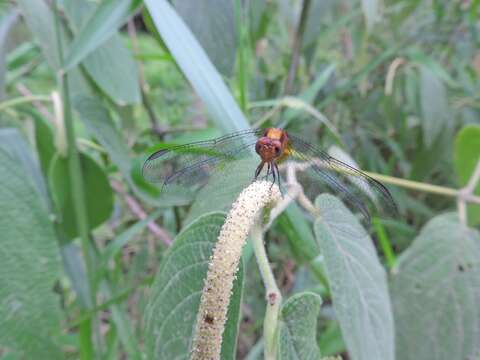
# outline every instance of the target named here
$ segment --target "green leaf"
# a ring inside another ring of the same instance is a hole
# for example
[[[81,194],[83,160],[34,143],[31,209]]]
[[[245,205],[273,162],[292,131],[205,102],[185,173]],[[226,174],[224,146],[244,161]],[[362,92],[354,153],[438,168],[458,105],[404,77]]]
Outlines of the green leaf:
[[[41,196],[41,199],[44,205],[45,209],[49,209],[49,198],[47,192],[47,188],[44,179],[37,163],[34,159],[27,143],[22,135],[14,128],[4,128],[0,130],[0,148],[4,150],[8,154],[17,161],[27,175],[26,181],[30,182]]]
[[[173,5],[178,13],[188,25],[190,29],[195,35],[212,62],[221,73],[227,76],[231,76],[236,54],[236,42],[237,38],[235,26],[234,1],[214,0],[202,0],[190,1],[174,0]]]
[[[99,100],[84,96],[80,96],[74,99],[73,105],[80,115],[80,118],[85,124],[89,133],[106,149],[112,161],[120,170],[122,174],[137,196],[143,200],[153,205],[167,205],[157,199],[160,190],[155,186],[146,182],[141,175],[141,167],[143,163],[137,159],[133,160],[133,167],[129,154],[129,150],[124,141],[122,135],[115,125],[108,111]],[[142,157],[143,162],[146,157]]]
[[[102,254],[102,261],[107,262],[111,259],[131,240],[142,230],[151,222],[158,218],[161,213],[157,210],[151,214],[146,218],[137,222],[117,236],[112,241],[108,243]]]
[[[65,71],[70,70],[85,59],[89,54],[112,37],[120,26],[125,22],[136,2],[135,0],[106,0],[101,2],[95,11],[83,25],[80,31],[74,39],[65,57],[64,66]]]
[[[318,294],[307,292],[303,292],[293,296],[282,306],[279,325],[279,336],[278,359],[284,360],[288,359],[303,360],[316,360],[320,358],[320,351],[318,347],[316,339],[317,319],[319,314],[322,301]]]
[[[420,68],[420,95],[422,115],[422,125],[424,141],[427,147],[431,146],[440,134],[450,118],[446,90],[444,84],[432,70],[426,66],[421,65]]]
[[[50,166],[51,161],[56,151],[54,137],[50,126],[45,119],[38,115],[37,115],[35,119],[35,141],[37,149],[37,153],[39,158],[41,167],[44,175],[47,177]]]
[[[428,55],[416,48],[411,49],[407,50],[407,54],[410,60],[415,63],[420,64],[426,67],[440,79],[446,84],[451,87],[460,87],[459,83],[454,79],[452,77],[444,66]]]
[[[480,302],[480,234],[476,231],[462,226],[455,214],[445,214],[436,217],[427,223],[413,243],[399,258],[398,267],[394,273],[391,289],[395,315],[397,340],[396,347],[398,360],[417,359],[445,360],[458,359],[478,359],[480,355],[480,310],[478,306]]]
[[[113,208],[113,193],[104,170],[91,158],[85,154],[80,153],[80,161],[84,178],[84,183],[86,198],[86,203],[89,227],[93,229],[101,224],[109,218]],[[78,236],[74,206],[72,194],[73,190],[69,172],[68,163],[67,159],[62,157],[57,154],[52,161],[49,173],[49,188],[60,216],[60,220],[63,229],[67,237],[71,240]]]
[[[319,346],[321,350],[323,355],[332,355],[337,353],[341,353],[346,351],[344,342],[342,336],[340,327],[336,321],[330,321],[326,328],[321,332],[319,340]]]
[[[140,102],[140,93],[137,67],[130,51],[124,46],[120,37],[118,34],[113,34],[110,38],[100,45],[83,60],[83,65],[93,81],[106,93],[119,104],[128,104]],[[88,20],[93,18],[96,14],[102,10],[100,5],[95,11],[95,6],[90,2],[82,0],[67,0],[64,5],[66,14],[70,20],[75,33],[79,37],[84,35],[79,33],[81,28]],[[92,28],[85,28],[81,31],[88,32],[91,42],[95,42],[97,36],[103,36],[97,33],[106,29]],[[113,13],[103,15],[113,16]]]
[[[205,52],[196,40],[192,33],[166,0],[146,0],[145,3],[159,33],[182,71],[190,82],[210,113],[214,122],[226,133],[248,128],[248,123],[222,79],[220,75],[214,67]]]
[[[57,71],[60,67],[60,61],[58,55],[59,54],[56,40],[56,34],[54,25],[55,23],[54,17],[51,10],[43,0],[19,0],[17,2],[24,18],[36,42],[41,46],[43,54],[51,67]]]
[[[333,6],[336,5],[332,2],[320,0],[313,0],[308,12],[305,26],[305,30],[303,40],[303,49],[306,49],[311,46],[316,46],[320,43],[319,38],[325,30],[323,30],[329,15],[331,15]]]
[[[394,359],[394,326],[385,272],[380,263],[371,240],[354,215],[336,198],[328,194],[317,197],[316,206],[321,210],[321,216],[315,223],[315,233],[324,257],[327,276],[329,280],[334,307],[350,357],[355,360],[385,360]]]
[[[297,204],[294,202],[289,205],[284,214],[279,215],[278,222],[283,232],[287,237],[288,242],[298,262],[308,262],[314,259],[319,253],[318,245],[312,233],[310,224],[307,221],[302,211]]]
[[[60,249],[63,261],[64,270],[67,275],[76,294],[80,305],[84,309],[91,309],[93,306],[86,271],[81,249],[77,244],[71,242],[63,245]]]
[[[250,32],[251,42],[256,43],[260,38],[264,37],[269,23],[274,18],[270,16],[268,5],[266,0],[257,0],[253,1],[248,1],[242,4],[247,7],[248,23],[250,28]]]
[[[19,0],[17,3],[33,37],[41,48],[44,56],[51,68],[55,71],[59,71],[61,67],[60,63],[59,54],[56,38],[55,23],[54,15],[51,10],[47,5],[44,0]],[[89,87],[83,75],[76,69],[69,74],[69,84],[70,94],[72,98],[79,94],[85,94],[89,92]],[[63,23],[60,23],[60,36],[63,48],[65,48],[67,44],[68,35]]]
[[[61,351],[54,342],[53,334],[59,331],[61,316],[59,304],[60,300],[53,292],[53,287],[60,275],[60,261],[55,233],[39,194],[28,180],[30,174],[26,173],[16,160],[0,148],[0,244],[0,273],[0,346],[17,350],[22,355],[18,358],[41,359],[62,359]]]
[[[130,323],[126,313],[119,305],[113,303],[108,307],[111,313],[112,319],[115,325],[115,328],[128,356],[128,359],[137,360],[142,360],[143,358],[139,348],[138,347],[138,342],[132,333],[132,326]],[[107,281],[103,281],[101,285],[105,294],[108,298],[112,297],[111,289]]]
[[[409,16],[412,15],[422,2],[421,0],[414,0],[406,1],[399,0],[401,1],[395,1],[396,4],[401,3],[401,7],[399,9],[392,13],[391,17],[392,25],[395,29],[403,26]]]
[[[80,118],[85,124],[91,136],[95,137],[100,144],[106,149],[110,156],[112,161],[117,165],[122,173],[130,173],[130,167],[129,152],[123,139],[121,134],[116,127],[107,110],[99,100],[89,97],[84,96],[75,98],[73,103],[74,107],[80,114]]]
[[[4,100],[5,96],[5,80],[6,68],[5,64],[8,47],[8,38],[10,31],[17,21],[19,17],[19,12],[15,9],[9,12],[8,15],[2,17],[0,13],[0,102]]]
[[[147,359],[188,359],[192,336],[201,294],[210,256],[225,218],[224,214],[218,213],[212,213],[199,218],[180,233],[169,250],[155,278],[145,316],[146,328],[146,339]],[[228,313],[228,318],[223,338],[221,358],[226,360],[235,358],[235,349],[243,284],[243,266],[240,266],[237,279],[235,283]]]
[[[457,175],[458,181],[461,186],[465,186],[472,175],[478,161],[480,161],[480,125],[471,125],[463,127],[457,135],[455,140],[454,159],[454,163]],[[476,204],[469,204],[467,207],[469,224],[473,226],[480,224],[480,205]],[[478,183],[473,194],[480,195],[480,183]]]

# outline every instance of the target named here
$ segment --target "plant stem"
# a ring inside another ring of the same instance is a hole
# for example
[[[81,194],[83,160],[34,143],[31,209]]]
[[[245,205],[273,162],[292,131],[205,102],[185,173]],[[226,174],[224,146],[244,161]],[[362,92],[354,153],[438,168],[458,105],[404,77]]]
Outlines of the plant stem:
[[[258,222],[252,227],[251,234],[253,248],[264,284],[266,291],[267,307],[264,322],[264,358],[267,360],[275,360],[276,356],[278,320],[282,296],[276,282],[268,260],[263,241],[263,232],[261,226]]]
[[[90,237],[85,198],[82,169],[81,170],[80,158],[76,146],[74,126],[72,116],[67,73],[60,72],[58,75],[58,80],[62,95],[63,111],[63,119],[67,142],[67,155],[69,174],[73,191],[72,195],[77,227],[80,235],[88,282],[91,298],[91,307],[96,307],[96,296],[95,271],[90,250]],[[92,341],[91,321],[89,319],[84,325],[81,332],[82,334],[81,359],[91,359],[95,357],[94,347]],[[57,0],[54,0],[53,6],[55,21],[55,28],[60,66],[63,67],[63,54],[58,11]]]
[[[369,176],[384,183],[391,184],[410,189],[420,191],[432,193],[446,196],[455,197],[459,197],[461,190],[456,189],[452,188],[414,181],[380,174],[375,173],[365,172]],[[473,195],[465,196],[465,200],[474,203],[480,204],[480,197]]]
[[[387,264],[389,269],[391,269],[395,266],[396,260],[395,254],[393,250],[387,235],[380,221],[376,218],[374,218],[373,223],[376,230],[380,246],[386,259]]]
[[[300,57],[300,53],[303,43],[303,37],[305,30],[308,14],[311,2],[310,0],[303,0],[302,8],[300,17],[299,21],[294,37],[292,48],[292,55],[289,69],[288,73],[285,87],[284,94],[289,94],[293,91],[293,86],[296,75]]]
[[[31,96],[26,96],[10,99],[0,103],[0,111],[4,110],[10,107],[12,107],[26,103],[41,101],[47,102],[51,102],[51,100],[50,96],[40,95],[33,95]]]
[[[364,171],[364,173],[374,179],[387,184],[392,184],[401,187],[409,189],[442,195],[457,198],[462,197],[462,201],[478,204],[480,204],[480,197],[470,193],[465,193],[461,190],[447,187],[429,184],[391,176],[370,172]],[[292,163],[295,170],[304,171],[312,164],[306,163]],[[318,162],[320,167],[325,166],[322,162]],[[342,171],[347,173],[347,171]]]

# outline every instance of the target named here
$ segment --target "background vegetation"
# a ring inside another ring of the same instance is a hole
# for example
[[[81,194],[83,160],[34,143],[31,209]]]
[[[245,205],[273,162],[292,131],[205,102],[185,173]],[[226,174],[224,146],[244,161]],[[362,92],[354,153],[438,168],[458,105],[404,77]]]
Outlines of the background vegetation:
[[[208,256],[224,217],[215,205],[189,212],[189,207],[161,203],[158,188],[142,180],[139,169],[145,157],[161,144],[180,143],[210,138],[252,126],[279,126],[299,134],[320,147],[354,159],[360,168],[384,175],[400,210],[398,218],[376,221],[364,230],[350,212],[333,198],[325,195],[316,200],[324,216],[315,222],[293,203],[274,223],[266,238],[268,255],[284,299],[279,326],[279,358],[306,360],[339,353],[344,359],[445,359],[472,360],[480,358],[480,200],[480,187],[473,176],[480,157],[480,1],[414,0],[302,0],[257,1],[73,0],[1,0],[0,11],[0,359],[186,358]],[[223,358],[261,359],[263,347],[264,288],[250,247],[246,246],[222,349]],[[329,226],[339,219],[352,226],[349,234],[332,231]]]

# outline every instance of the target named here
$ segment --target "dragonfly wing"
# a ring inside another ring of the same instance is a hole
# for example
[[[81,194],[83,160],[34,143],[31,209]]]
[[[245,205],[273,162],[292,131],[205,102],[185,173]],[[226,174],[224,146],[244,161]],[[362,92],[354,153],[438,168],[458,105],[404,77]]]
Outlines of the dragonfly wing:
[[[362,213],[366,219],[370,220],[370,215],[367,204],[373,203],[378,210],[391,216],[397,215],[397,207],[389,191],[383,184],[367,175],[361,171],[335,158],[297,137],[289,134],[290,145],[293,157],[310,164],[308,175],[318,177],[331,189]]]
[[[162,183],[162,192],[193,192],[204,185],[216,168],[247,156],[251,153],[257,140],[257,134],[262,130],[247,130],[223,136],[212,140],[196,142],[184,145],[174,146],[159,150],[151,155],[145,162],[142,169],[143,175],[148,181]]]

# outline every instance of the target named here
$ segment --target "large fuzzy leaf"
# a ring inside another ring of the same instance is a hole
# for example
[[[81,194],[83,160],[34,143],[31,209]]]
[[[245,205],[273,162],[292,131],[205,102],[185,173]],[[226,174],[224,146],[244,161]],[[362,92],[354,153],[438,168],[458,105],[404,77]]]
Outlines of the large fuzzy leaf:
[[[326,193],[317,198],[316,205],[320,210],[321,216],[315,223],[315,231],[321,251],[324,256],[327,276],[330,284],[333,304],[351,360],[394,360],[394,325],[385,272],[378,258],[370,238],[357,219],[338,199]]]
[[[4,128],[0,130],[0,148],[4,150],[8,154],[17,161],[18,166],[22,168],[27,175],[26,181],[30,182],[41,196],[41,199],[46,209],[49,208],[49,202],[46,185],[38,164],[34,159],[27,143],[24,138],[16,128]]]
[[[287,360],[287,359],[298,360],[316,360],[320,358],[320,351],[318,347],[316,338],[317,320],[320,311],[321,299],[319,295],[313,293],[305,292],[293,296],[282,306],[279,329],[279,340],[278,359]]]
[[[61,315],[59,304],[60,299],[53,292],[54,283],[60,275],[60,260],[57,244],[57,239],[46,209],[42,203],[41,196],[28,179],[29,175],[23,169],[18,160],[0,149],[0,264],[0,346],[16,350],[22,355],[18,358],[33,359],[61,359],[61,353],[52,336],[59,331]]]
[[[425,65],[421,65],[420,70],[420,95],[422,114],[422,124],[424,141],[427,147],[431,147],[434,142],[440,134],[449,119],[449,110],[445,86],[438,76],[429,68]]]
[[[427,359],[431,360],[474,359],[480,358],[480,274],[480,234],[476,231],[462,226],[455,214],[445,214],[436,217],[427,224],[412,244],[400,257],[392,284],[392,297],[395,311],[397,342],[397,360]]]

